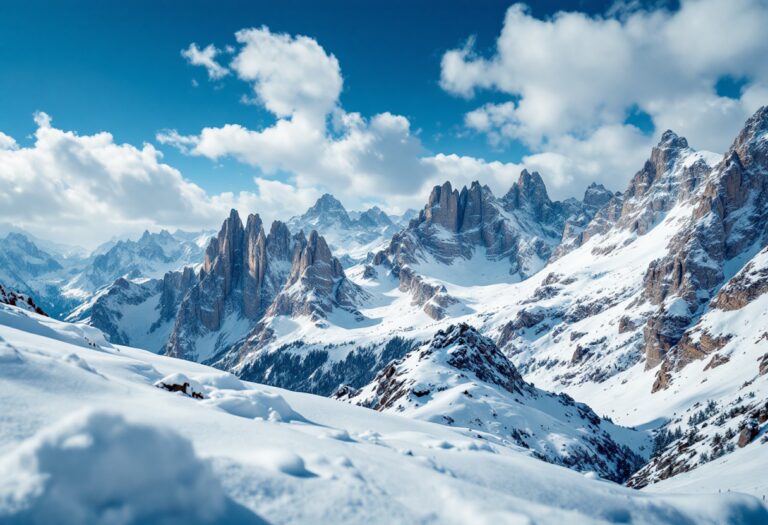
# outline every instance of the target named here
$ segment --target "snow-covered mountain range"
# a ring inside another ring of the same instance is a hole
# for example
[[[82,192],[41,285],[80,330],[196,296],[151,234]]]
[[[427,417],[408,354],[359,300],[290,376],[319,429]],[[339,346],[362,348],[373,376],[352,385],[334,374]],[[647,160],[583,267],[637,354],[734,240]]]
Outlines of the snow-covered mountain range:
[[[440,331],[428,342],[389,364],[367,385],[360,389],[342,386],[333,397],[379,411],[400,413],[409,417],[469,429],[496,443],[512,443],[531,451],[537,458],[583,471],[595,471],[605,478],[622,483],[644,463],[650,449],[646,434],[632,429],[621,428],[595,414],[588,406],[576,402],[566,394],[555,395],[541,390],[526,382],[515,368],[490,339],[481,335],[472,327],[462,323]]]
[[[157,233],[146,232],[137,240],[121,239],[98,246],[89,256],[81,249],[43,241],[18,229],[10,229],[9,233],[0,240],[0,281],[7,286],[35,297],[41,307],[54,317],[75,320],[84,319],[83,313],[93,301],[106,293],[105,289],[120,279],[127,279],[138,282],[149,279],[162,279],[167,272],[188,266],[195,267],[200,265],[203,252],[212,232],[185,232],[180,230],[173,233],[163,230]]]
[[[653,491],[675,486],[695,491],[731,489],[763,496],[768,490],[758,473],[768,455],[768,292],[768,107],[753,114],[724,155],[692,150],[684,137],[667,130],[622,193],[592,184],[580,200],[552,201],[539,173],[524,171],[501,197],[479,182],[459,189],[447,182],[433,189],[419,213],[393,218],[377,208],[350,214],[332,195],[324,195],[304,214],[266,226],[256,213],[243,220],[234,209],[214,237],[149,232],[137,241],[119,241],[97,256],[67,259],[45,252],[24,236],[13,232],[1,241],[0,280],[9,288],[31,296],[44,312],[100,330],[111,343],[142,347],[167,356],[141,356],[156,363],[171,363],[170,357],[212,365],[248,381],[320,395],[449,427],[463,436],[480,436],[489,447],[519,447],[534,457]]]
[[[681,496],[657,484],[660,493],[641,492],[599,478],[594,472],[581,473],[541,461],[529,450],[513,443],[491,442],[484,433],[387,414],[320,397],[242,381],[231,374],[202,365],[108,342],[96,328],[82,324],[64,323],[15,306],[0,304],[0,394],[4,401],[0,440],[0,523],[113,523],[256,524],[321,523],[473,523],[606,524],[610,523],[667,524],[687,523],[748,525],[768,520],[768,509],[754,496],[732,493]],[[573,417],[579,419],[580,406],[572,405]]]
[[[407,224],[416,213],[412,210],[398,216],[391,216],[375,206],[364,211],[349,213],[337,199],[329,194],[324,194],[302,215],[292,217],[287,223],[288,228],[294,232],[304,231],[308,233],[314,230],[323,236],[331,249],[345,267],[364,261],[368,254],[379,249],[400,229]]]

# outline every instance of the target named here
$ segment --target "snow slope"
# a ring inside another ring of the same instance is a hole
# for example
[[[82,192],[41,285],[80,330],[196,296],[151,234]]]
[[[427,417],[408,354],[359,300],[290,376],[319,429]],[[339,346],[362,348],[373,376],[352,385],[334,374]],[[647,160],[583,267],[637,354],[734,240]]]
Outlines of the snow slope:
[[[530,458],[514,446],[500,446],[444,426],[384,414],[318,397],[247,383],[208,367],[126,347],[112,346],[86,326],[63,324],[11,306],[0,305],[0,393],[3,423],[0,427],[0,523],[49,523],[52,513],[62,523],[144,523],[166,519],[163,523],[317,523],[758,523],[768,521],[768,511],[756,498],[738,494],[695,496],[641,493]],[[204,400],[154,387],[156,381],[184,381],[183,376],[166,377],[181,373],[203,390]],[[125,473],[118,481],[113,472]]]
[[[490,339],[479,334],[474,328],[464,324],[452,326],[440,331],[429,341],[383,369],[370,384],[356,391],[343,387],[335,397],[376,410],[402,414],[413,418],[445,424],[479,434],[495,443],[514,443],[530,451],[533,456],[580,471],[596,471],[603,477],[622,483],[646,461],[651,449],[648,433],[618,426],[599,417],[586,405],[576,402],[565,394],[556,395],[539,389],[524,381],[520,374]]]

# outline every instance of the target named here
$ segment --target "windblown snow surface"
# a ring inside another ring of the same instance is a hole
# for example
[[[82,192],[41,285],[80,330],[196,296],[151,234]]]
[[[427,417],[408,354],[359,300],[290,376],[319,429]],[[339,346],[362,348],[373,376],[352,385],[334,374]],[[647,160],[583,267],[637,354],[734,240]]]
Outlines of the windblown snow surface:
[[[59,523],[64,524],[199,523],[558,523],[667,523],[768,523],[768,511],[756,497],[735,493],[696,495],[640,492],[534,459],[519,447],[498,445],[446,426],[381,413],[323,398],[240,381],[231,375],[191,362],[181,361],[132,348],[110,345],[94,328],[58,322],[12,306],[0,305],[0,523]]]

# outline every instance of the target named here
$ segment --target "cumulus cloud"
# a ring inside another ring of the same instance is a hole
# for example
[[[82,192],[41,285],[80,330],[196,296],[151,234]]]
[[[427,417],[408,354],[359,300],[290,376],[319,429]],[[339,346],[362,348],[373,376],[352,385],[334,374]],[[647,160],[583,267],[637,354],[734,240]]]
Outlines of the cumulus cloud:
[[[454,184],[467,184],[476,179],[487,185],[498,195],[507,191],[523,169],[539,172],[544,180],[551,198],[560,199],[573,196],[581,198],[588,182],[598,182],[612,188],[625,189],[617,186],[617,180],[627,179],[642,166],[652,147],[652,138],[644,135],[634,126],[615,125],[601,127],[586,139],[578,139],[566,134],[550,145],[548,151],[524,155],[519,163],[490,161],[464,156],[440,154],[423,160],[435,170],[423,187],[423,192],[441,180],[449,180]]]
[[[326,52],[313,38],[272,33],[267,27],[240,30],[235,35],[237,41],[242,47],[233,60],[231,66],[241,80],[251,82],[256,96],[265,108],[279,117],[288,117],[298,113],[323,117],[335,107],[342,88],[342,78],[339,63],[335,56]]]
[[[426,152],[406,117],[385,112],[367,118],[358,113],[345,111],[338,103],[344,82],[338,60],[311,37],[274,33],[264,27],[240,30],[235,35],[238,45],[230,66],[238,78],[250,84],[254,95],[247,102],[260,105],[273,114],[275,123],[255,131],[236,123],[202,129],[198,134],[184,135],[175,130],[166,130],[156,135],[159,143],[172,145],[188,154],[202,156],[215,160],[229,156],[257,168],[271,177],[290,172],[295,188],[321,188],[358,205],[362,200],[360,196],[409,194],[421,186],[431,167],[420,161]]]
[[[216,60],[217,55],[221,53],[215,46],[209,45],[202,49],[198,48],[197,44],[191,43],[189,47],[181,52],[182,56],[192,65],[200,66],[204,67],[207,71],[210,79],[219,79],[229,74],[229,70],[225,67],[220,65]]]
[[[13,150],[18,148],[16,141],[11,137],[1,132],[0,133],[0,150]]]
[[[200,187],[184,178],[178,170],[162,161],[162,154],[149,143],[139,148],[132,145],[115,143],[113,136],[107,131],[86,136],[54,128],[48,114],[39,112],[34,118],[38,125],[32,146],[20,147],[6,134],[3,143],[11,147],[0,147],[0,221],[13,223],[45,238],[89,246],[112,236],[140,231],[146,228],[208,228],[217,226],[233,206],[243,213],[259,212],[268,220],[279,217],[274,213],[283,211],[276,202],[310,203],[314,194],[307,190],[299,191],[287,184],[276,186],[273,181],[255,178],[253,191],[209,195]]]
[[[441,85],[447,92],[470,99],[480,90],[492,90],[510,95],[510,101],[483,105],[465,115],[466,127],[487,135],[493,145],[516,139],[540,155],[532,157],[553,165],[569,166],[570,178],[577,180],[582,174],[604,179],[623,164],[615,162],[621,152],[599,151],[598,138],[610,140],[617,146],[626,145],[629,158],[636,158],[635,148],[643,142],[630,130],[621,128],[631,107],[649,113],[659,134],[668,127],[687,137],[694,147],[723,152],[748,116],[759,106],[768,86],[768,39],[764,38],[768,20],[768,7],[763,0],[683,0],[679,10],[673,12],[665,8],[643,9],[635,2],[620,2],[610,15],[593,17],[580,13],[560,13],[543,21],[534,17],[523,3],[509,7],[493,53],[482,57],[471,41],[442,55]],[[718,97],[715,85],[724,76],[748,80],[739,98]],[[609,156],[592,158],[603,167],[584,168],[578,151],[588,151]],[[618,131],[619,137],[611,138],[607,130]],[[632,170],[619,174],[626,180]]]

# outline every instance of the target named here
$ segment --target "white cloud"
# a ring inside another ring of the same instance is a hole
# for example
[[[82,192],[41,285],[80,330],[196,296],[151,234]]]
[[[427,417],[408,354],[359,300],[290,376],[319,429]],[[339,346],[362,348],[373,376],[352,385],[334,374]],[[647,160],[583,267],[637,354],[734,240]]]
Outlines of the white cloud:
[[[279,117],[288,117],[298,113],[322,117],[328,114],[336,104],[342,88],[342,78],[339,63],[335,56],[327,53],[314,39],[304,36],[294,36],[273,33],[266,27],[239,30],[235,35],[238,42],[242,46],[230,65],[240,79],[251,82],[256,96],[266,109]]]
[[[550,197],[558,199],[572,196],[581,197],[587,184],[593,182],[600,182],[610,189],[623,191],[627,180],[643,166],[655,141],[650,137],[643,135],[635,126],[617,125],[605,125],[596,130],[585,139],[579,139],[569,135],[564,135],[549,145],[548,151],[528,155],[523,158],[524,165],[529,169],[539,171],[547,186]]]
[[[232,157],[271,176],[283,176],[288,172],[296,188],[322,188],[357,206],[372,196],[407,194],[420,187],[430,168],[419,160],[426,153],[406,117],[385,112],[366,118],[359,114],[342,110],[338,100],[344,83],[338,60],[310,37],[272,33],[267,27],[239,30],[235,35],[239,46],[230,66],[240,79],[251,84],[255,96],[244,100],[249,104],[259,104],[275,116],[274,124],[254,131],[236,123],[205,128],[195,135],[183,135],[174,130],[163,131],[156,136],[160,143],[173,145],[183,152],[216,160],[225,157]]]
[[[277,175],[284,172],[290,173],[300,188],[322,188],[357,204],[374,195],[408,193],[420,186],[427,171],[420,159],[424,152],[420,142],[410,131],[410,123],[405,117],[384,113],[365,119],[357,113],[348,114],[338,109],[334,119],[334,133],[315,126],[316,121],[298,114],[289,119],[278,119],[274,125],[258,131],[251,130],[235,123],[215,128],[204,128],[199,135],[183,136],[172,130],[158,134],[158,142],[175,145],[183,151],[215,160],[228,156],[258,168],[268,175]]]
[[[622,164],[615,161],[622,153],[595,147],[599,139],[610,139],[605,130],[619,130],[616,148],[626,144],[628,157],[635,158],[635,149],[641,141],[622,126],[629,109],[635,106],[651,115],[659,134],[668,127],[687,137],[694,147],[723,152],[749,115],[768,100],[764,98],[768,84],[768,40],[764,34],[768,23],[768,5],[762,0],[683,0],[677,12],[661,9],[640,9],[636,2],[623,2],[612,12],[616,17],[591,17],[581,13],[560,13],[546,20],[535,19],[524,5],[518,3],[509,8],[493,54],[488,57],[479,56],[471,40],[463,47],[446,52],[442,58],[441,87],[454,95],[471,98],[480,90],[493,90],[511,95],[510,101],[482,106],[466,114],[465,126],[487,135],[493,145],[507,140],[520,140],[538,154],[529,158],[559,166],[563,176],[579,182],[581,176],[596,174],[601,180]],[[725,75],[749,80],[740,99],[718,97],[714,89],[718,79]],[[583,168],[585,159],[578,151],[592,151],[603,168]],[[624,181],[632,175],[632,170],[617,175]]]
[[[16,141],[10,136],[0,132],[0,150],[14,150],[18,148]]]
[[[254,191],[210,195],[198,186],[185,179],[178,170],[162,162],[162,154],[148,143],[139,148],[128,144],[116,144],[111,134],[104,132],[86,136],[54,128],[47,113],[39,113],[34,117],[38,125],[33,146],[0,148],[0,222],[13,223],[41,237],[88,246],[116,235],[136,233],[146,228],[217,228],[232,206],[242,213],[259,212],[267,220],[285,216],[276,214],[287,210],[277,205],[281,202],[304,205],[310,203],[316,195],[308,190],[297,190],[289,185],[256,178]],[[3,133],[3,143],[14,145],[15,141]]]
[[[505,193],[517,179],[522,168],[539,172],[545,182],[549,195],[553,200],[575,196],[581,198],[588,182],[599,182],[610,188],[624,190],[616,180],[626,180],[642,167],[643,163],[648,157],[653,144],[652,138],[645,136],[632,126],[616,125],[599,128],[588,139],[581,140],[566,135],[550,145],[547,152],[527,154],[517,163],[490,162],[472,157],[441,154],[422,161],[435,169],[432,175],[425,183],[421,192],[424,196],[430,187],[448,179],[455,185],[465,185],[476,179],[487,185],[498,195]]]
[[[196,43],[192,43],[189,47],[181,52],[182,56],[192,65],[201,66],[207,70],[209,78],[213,80],[219,79],[229,74],[229,70],[225,67],[220,65],[216,60],[217,55],[221,52],[213,45],[209,45],[202,49],[199,49]]]
[[[438,154],[433,157],[424,159],[424,163],[432,167],[434,171],[429,180],[425,181],[419,196],[421,200],[419,207],[423,206],[426,197],[433,186],[441,184],[448,179],[454,187],[460,187],[464,185],[469,185],[476,180],[490,187],[495,195],[504,195],[518,178],[524,166],[520,164],[494,161],[489,162],[469,156],[461,156],[454,154]]]

